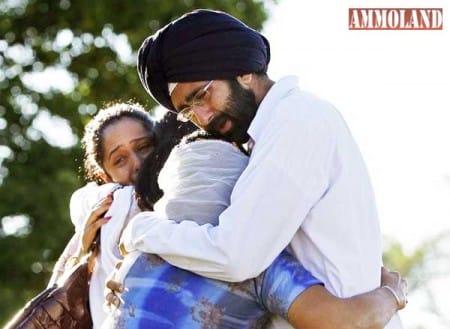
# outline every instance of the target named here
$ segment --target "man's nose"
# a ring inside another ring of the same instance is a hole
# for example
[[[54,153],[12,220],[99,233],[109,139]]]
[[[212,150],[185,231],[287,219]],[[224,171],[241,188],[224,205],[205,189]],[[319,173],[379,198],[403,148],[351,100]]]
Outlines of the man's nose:
[[[194,115],[193,119],[194,123],[202,127],[206,127],[209,123],[214,114],[214,112],[211,107],[206,104],[202,104],[204,105],[198,105],[194,106],[192,110]]]

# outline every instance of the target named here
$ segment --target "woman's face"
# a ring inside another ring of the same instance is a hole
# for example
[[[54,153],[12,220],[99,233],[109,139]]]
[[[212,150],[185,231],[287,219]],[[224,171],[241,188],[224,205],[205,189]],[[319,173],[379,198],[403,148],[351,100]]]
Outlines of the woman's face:
[[[107,126],[103,132],[103,168],[108,177],[105,180],[109,182],[116,182],[125,185],[134,185],[136,181],[139,170],[143,161],[154,149],[154,142],[151,132],[147,130],[139,120],[131,118],[123,118],[116,122]]]

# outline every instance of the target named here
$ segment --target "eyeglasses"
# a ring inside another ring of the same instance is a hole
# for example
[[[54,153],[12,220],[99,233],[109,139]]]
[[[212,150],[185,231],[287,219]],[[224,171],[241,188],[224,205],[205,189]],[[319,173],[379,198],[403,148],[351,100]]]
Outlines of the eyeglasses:
[[[200,107],[204,105],[209,100],[210,94],[208,90],[214,81],[215,80],[211,80],[193,96],[191,104],[187,106],[180,110],[177,114],[177,120],[184,122],[192,121],[194,124],[198,125],[198,121],[195,115],[194,111],[195,107]]]

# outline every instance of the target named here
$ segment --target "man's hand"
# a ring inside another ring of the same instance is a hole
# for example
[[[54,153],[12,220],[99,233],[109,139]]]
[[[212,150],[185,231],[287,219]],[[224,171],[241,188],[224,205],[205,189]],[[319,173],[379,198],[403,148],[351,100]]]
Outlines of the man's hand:
[[[407,300],[408,288],[406,279],[402,278],[399,272],[387,270],[383,266],[381,274],[381,287],[386,289],[390,291],[396,300],[397,301],[398,309],[399,310],[403,309],[406,305],[408,301]]]
[[[108,309],[112,307],[119,308],[122,302],[121,298],[117,294],[123,293],[124,289],[123,286],[120,282],[116,281],[116,273],[120,268],[123,262],[118,262],[116,265],[116,269],[111,273],[106,282],[106,286],[104,292],[105,301],[105,305]]]
[[[120,242],[119,245],[119,251],[122,257],[125,257],[128,253],[128,252],[125,247],[124,244],[125,243]]]

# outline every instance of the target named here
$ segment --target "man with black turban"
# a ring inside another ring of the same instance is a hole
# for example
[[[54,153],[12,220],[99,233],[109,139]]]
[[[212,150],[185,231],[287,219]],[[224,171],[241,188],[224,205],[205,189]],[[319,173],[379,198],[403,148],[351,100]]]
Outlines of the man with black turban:
[[[347,297],[371,290],[379,286],[382,263],[381,237],[373,192],[368,174],[360,153],[342,117],[331,104],[300,89],[296,77],[289,76],[274,82],[267,75],[270,53],[269,43],[264,36],[226,13],[208,10],[198,10],[187,14],[169,24],[143,42],[138,54],[138,71],[142,84],[157,102],[178,115],[179,120],[189,120],[211,133],[222,135],[235,142],[253,145],[249,163],[237,182],[231,197],[231,204],[219,217],[217,226],[154,219],[142,222],[142,230],[146,235],[145,251],[160,255],[172,264],[207,277],[228,281],[241,281],[258,276],[287,247],[298,260],[325,284],[326,288],[336,296]],[[124,241],[126,250],[143,249],[142,245],[133,245],[133,241]],[[399,319],[395,316],[386,328],[402,328]],[[321,317],[320,308],[304,307],[310,315],[318,311],[317,318]],[[404,296],[397,296],[399,303],[404,300]]]

